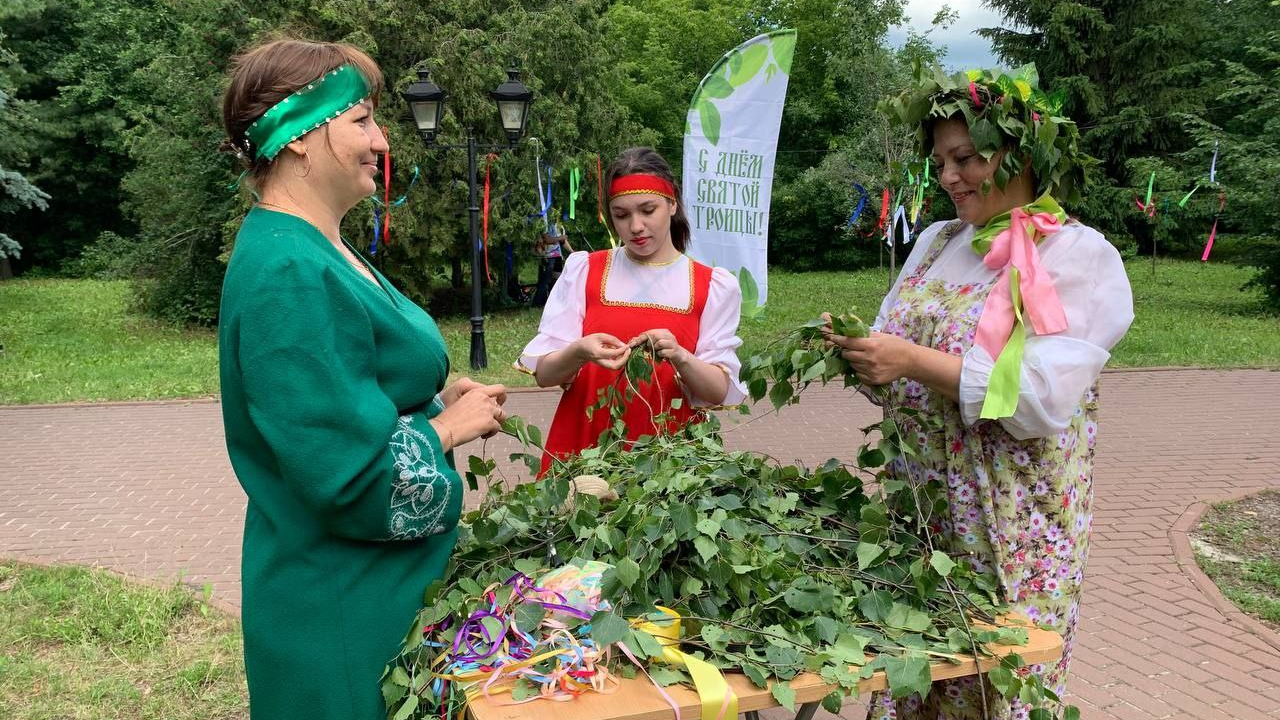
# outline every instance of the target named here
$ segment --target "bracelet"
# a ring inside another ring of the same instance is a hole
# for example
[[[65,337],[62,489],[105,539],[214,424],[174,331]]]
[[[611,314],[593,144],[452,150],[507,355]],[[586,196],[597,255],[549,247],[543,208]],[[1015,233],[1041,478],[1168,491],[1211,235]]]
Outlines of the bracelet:
[[[446,427],[444,428],[448,435],[448,439],[447,446],[442,437],[441,441],[442,450],[447,452],[454,447],[454,436],[451,428]],[[436,431],[438,438],[440,435],[440,427],[442,423],[438,425],[435,423],[430,423]]]

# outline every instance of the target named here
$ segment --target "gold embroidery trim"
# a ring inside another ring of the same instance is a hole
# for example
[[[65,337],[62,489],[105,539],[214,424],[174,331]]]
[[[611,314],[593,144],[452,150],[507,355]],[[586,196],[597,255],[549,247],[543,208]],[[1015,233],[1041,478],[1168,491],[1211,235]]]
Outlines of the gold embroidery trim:
[[[677,198],[662,192],[650,189],[637,189],[635,190],[629,190],[616,193],[610,196],[610,200],[623,196],[629,195],[650,194],[659,196],[670,200],[674,202],[677,201]]]
[[[689,303],[684,309],[656,303],[632,303],[621,301],[611,301],[606,298],[607,281],[611,270],[614,252],[609,252],[607,256],[600,285],[599,300],[603,305],[613,307],[627,307],[664,310],[685,315],[691,314],[695,300],[695,285],[694,262],[689,260]]]

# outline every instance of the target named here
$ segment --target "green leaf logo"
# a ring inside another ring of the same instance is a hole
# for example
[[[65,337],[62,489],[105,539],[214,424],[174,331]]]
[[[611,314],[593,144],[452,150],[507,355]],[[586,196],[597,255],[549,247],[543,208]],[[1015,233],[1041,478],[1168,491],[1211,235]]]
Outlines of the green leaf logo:
[[[751,80],[762,67],[767,59],[769,52],[768,46],[762,42],[751,45],[740,52],[735,52],[733,58],[740,58],[740,63],[737,68],[732,71],[729,82],[736,88]],[[731,58],[731,63],[735,62]]]
[[[717,75],[707,77],[702,87],[702,95],[707,98],[722,99],[731,96],[735,87],[723,78]]]
[[[710,141],[712,145],[718,145],[720,135],[721,121],[719,110],[706,98],[699,100],[698,107],[699,119],[703,135]]]
[[[793,33],[788,33],[775,36],[772,39],[773,54],[775,61],[782,72],[789,75],[793,59],[797,34]]]

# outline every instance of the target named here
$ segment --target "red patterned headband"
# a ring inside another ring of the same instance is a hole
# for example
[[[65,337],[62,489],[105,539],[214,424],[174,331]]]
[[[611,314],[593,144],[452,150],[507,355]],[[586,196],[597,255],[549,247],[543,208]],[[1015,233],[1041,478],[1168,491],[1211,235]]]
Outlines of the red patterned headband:
[[[678,200],[676,190],[673,184],[665,179],[657,176],[644,174],[632,174],[615,178],[610,185],[609,196],[610,201],[624,195],[645,194],[656,194],[674,201]]]

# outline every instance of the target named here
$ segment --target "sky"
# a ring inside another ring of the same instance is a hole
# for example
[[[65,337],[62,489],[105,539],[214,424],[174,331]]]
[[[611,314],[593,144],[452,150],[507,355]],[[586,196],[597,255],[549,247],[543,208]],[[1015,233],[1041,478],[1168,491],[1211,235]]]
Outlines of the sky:
[[[993,27],[1001,25],[1001,16],[996,12],[982,6],[981,0],[908,0],[907,11],[909,26],[921,32],[928,30],[933,17],[944,4],[957,11],[959,16],[956,22],[946,31],[934,30],[930,37],[939,44],[946,47],[947,52],[942,61],[945,68],[958,70],[974,67],[990,67],[998,64],[987,40],[976,34],[975,29],[983,27]],[[897,48],[906,40],[907,28],[901,26],[890,29],[888,36],[889,43]]]

